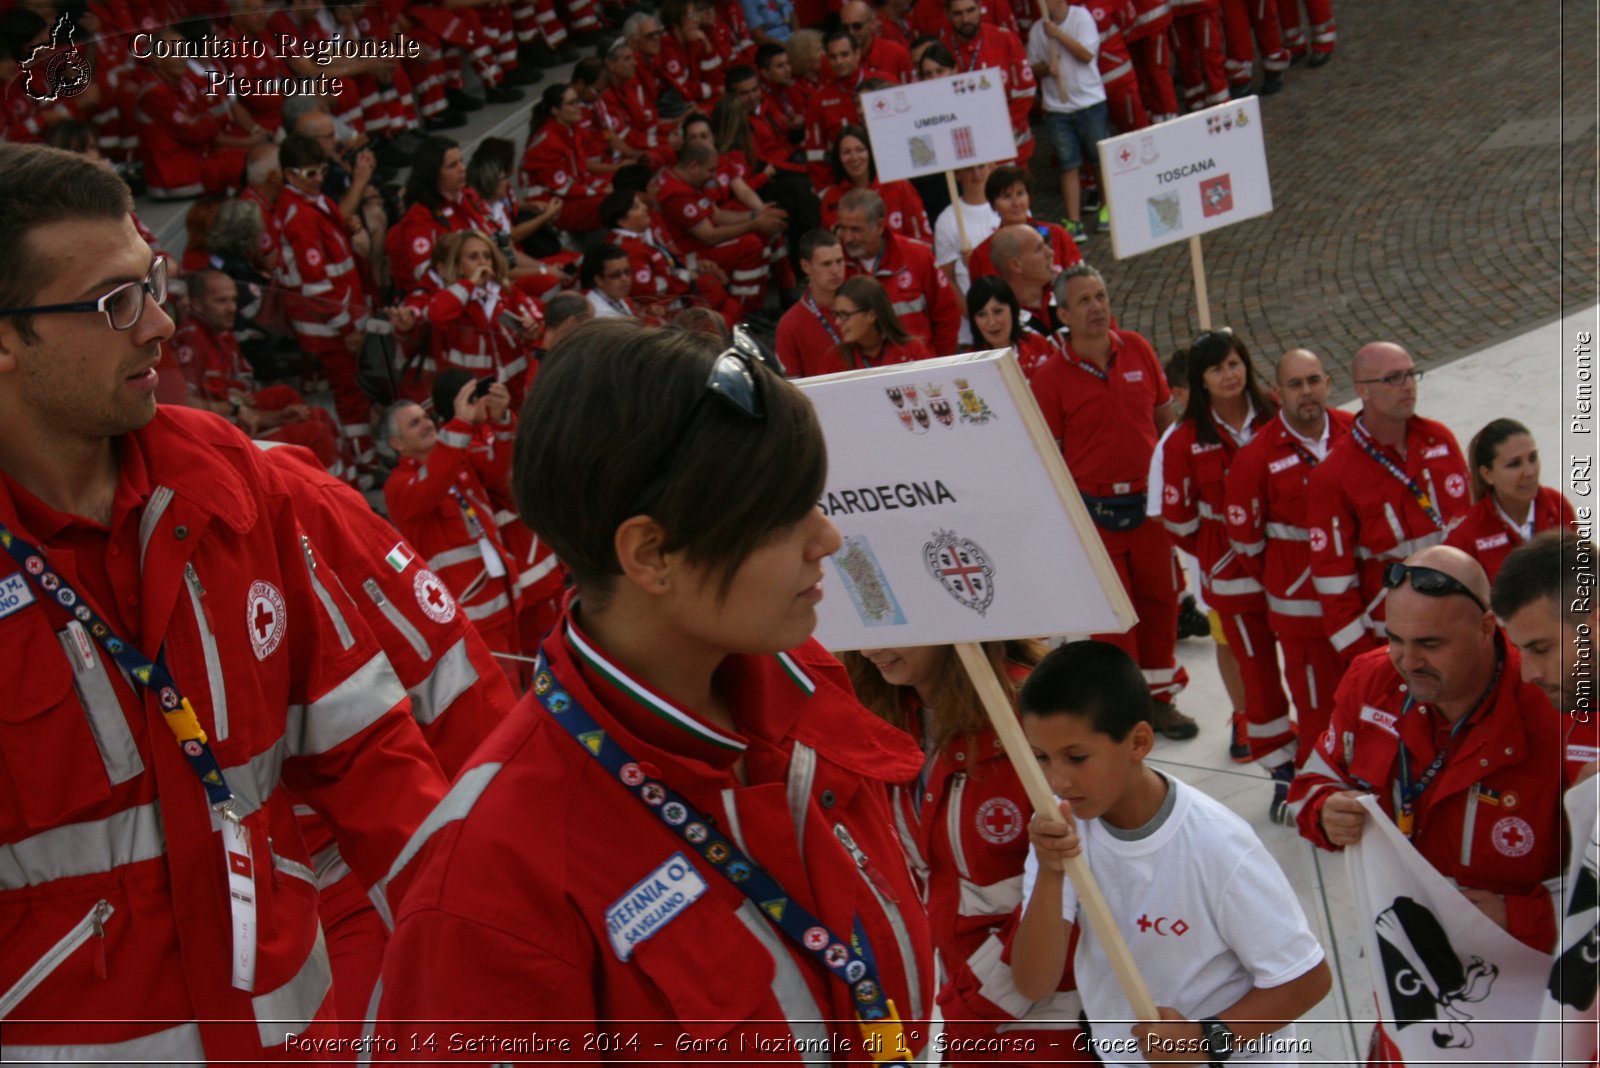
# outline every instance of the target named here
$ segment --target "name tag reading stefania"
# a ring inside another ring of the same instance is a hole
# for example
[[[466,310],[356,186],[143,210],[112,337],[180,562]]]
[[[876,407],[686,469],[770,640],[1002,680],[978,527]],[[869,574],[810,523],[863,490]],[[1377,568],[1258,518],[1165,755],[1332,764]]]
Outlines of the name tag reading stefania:
[[[650,938],[706,892],[708,884],[682,852],[677,852],[605,910],[608,936],[619,960],[628,961],[636,945]]]

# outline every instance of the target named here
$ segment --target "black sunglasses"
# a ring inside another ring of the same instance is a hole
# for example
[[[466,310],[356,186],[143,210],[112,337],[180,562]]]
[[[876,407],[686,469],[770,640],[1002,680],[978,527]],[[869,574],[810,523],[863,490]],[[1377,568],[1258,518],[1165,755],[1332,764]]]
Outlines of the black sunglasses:
[[[648,509],[667,484],[678,453],[696,422],[707,399],[713,396],[746,418],[760,420],[765,418],[765,408],[759,385],[756,364],[769,364],[769,358],[761,346],[742,324],[736,324],[732,332],[732,345],[717,356],[701,393],[697,398],[669,447],[662,452],[663,459],[658,471],[624,511],[624,518],[648,513]]]
[[[1392,561],[1385,566],[1383,574],[1384,585],[1388,589],[1398,588],[1410,577],[1412,590],[1428,596],[1439,597],[1454,594],[1464,595],[1473,601],[1481,611],[1489,611],[1483,601],[1465,585],[1455,578],[1444,572],[1424,566],[1409,565]]]

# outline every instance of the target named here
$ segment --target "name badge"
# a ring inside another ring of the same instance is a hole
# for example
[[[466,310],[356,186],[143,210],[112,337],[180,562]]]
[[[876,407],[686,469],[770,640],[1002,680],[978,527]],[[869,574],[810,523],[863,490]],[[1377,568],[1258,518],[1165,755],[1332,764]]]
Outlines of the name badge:
[[[1125,381],[1132,382],[1142,381],[1144,377],[1142,370],[1126,371],[1123,376]]]
[[[1423,459],[1433,459],[1446,457],[1450,455],[1450,449],[1448,444],[1440,444],[1428,448],[1423,451]]]
[[[1507,545],[1509,544],[1509,536],[1503,532],[1488,537],[1476,539],[1476,548],[1480,551],[1486,550]]]
[[[1396,727],[1397,719],[1393,714],[1371,706],[1363,706],[1360,717],[1362,721],[1372,724],[1392,735],[1398,736]]]
[[[607,931],[613,950],[620,961],[628,961],[637,945],[651,938],[705,893],[708,887],[704,879],[682,852],[677,852],[606,909]]]
[[[1291,455],[1269,463],[1269,472],[1275,474],[1280,473],[1302,463],[1298,455]]]
[[[0,580],[0,619],[8,616],[34,602],[35,598],[26,578],[21,572],[16,572]]]
[[[1566,748],[1566,761],[1588,763],[1600,759],[1600,747],[1574,744],[1569,744]]]

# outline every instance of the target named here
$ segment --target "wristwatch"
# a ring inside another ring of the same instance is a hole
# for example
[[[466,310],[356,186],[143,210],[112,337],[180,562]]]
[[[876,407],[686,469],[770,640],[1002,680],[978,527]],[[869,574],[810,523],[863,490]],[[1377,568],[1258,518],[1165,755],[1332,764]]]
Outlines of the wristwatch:
[[[1217,1017],[1210,1017],[1199,1021],[1208,1058],[1212,1064],[1221,1063],[1230,1059],[1234,1051],[1235,1037],[1230,1028]]]

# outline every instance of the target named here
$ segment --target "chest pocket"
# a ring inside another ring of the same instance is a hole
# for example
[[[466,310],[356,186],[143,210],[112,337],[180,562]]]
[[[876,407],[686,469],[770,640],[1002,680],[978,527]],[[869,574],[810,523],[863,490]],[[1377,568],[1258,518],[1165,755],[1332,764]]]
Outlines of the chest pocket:
[[[1204,451],[1191,453],[1191,463],[1195,479],[1196,496],[1220,513],[1224,504],[1227,456],[1222,448],[1209,448]]]
[[[0,645],[18,672],[9,695],[0,704],[0,754],[13,795],[7,802],[8,812],[0,816],[0,833],[20,835],[59,825],[106,802],[114,785],[128,781],[144,769],[117,692],[126,682],[110,678],[106,662],[86,632],[54,631],[42,610],[26,610],[0,623]],[[80,653],[80,640],[89,655]]]
[[[705,1039],[719,1038],[747,1021],[777,1014],[762,1011],[779,968],[789,962],[775,960],[772,950],[781,951],[782,934],[768,925],[777,942],[769,943],[753,934],[741,913],[733,909],[712,888],[653,936],[635,946],[633,960],[691,1037]],[[722,879],[714,873],[706,879]],[[756,914],[756,923],[766,923]]]

